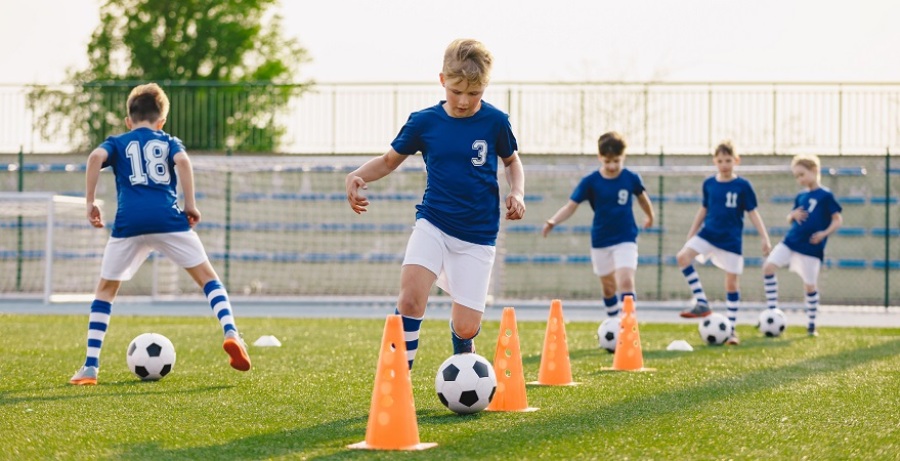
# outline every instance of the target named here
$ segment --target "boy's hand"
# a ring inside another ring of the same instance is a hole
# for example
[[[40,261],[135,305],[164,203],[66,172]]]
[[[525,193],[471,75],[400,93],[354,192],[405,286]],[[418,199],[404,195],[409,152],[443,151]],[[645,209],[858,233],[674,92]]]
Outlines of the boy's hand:
[[[89,203],[91,204],[87,204],[87,212],[86,214],[90,224],[96,228],[103,228],[104,226],[101,209],[93,203]]]
[[[762,243],[762,253],[764,257],[767,257],[770,253],[772,248],[771,244],[769,240],[764,240]]]
[[[647,216],[644,223],[643,227],[644,229],[648,229],[651,228],[654,222],[654,218],[651,216]]]
[[[818,244],[822,242],[827,236],[826,232],[820,231],[812,234],[809,241],[813,244]]]
[[[184,212],[188,220],[189,225],[192,229],[197,223],[199,223],[201,219],[201,214],[199,210],[195,207],[185,207]]]
[[[793,220],[799,224],[801,224],[806,220],[808,216],[808,212],[802,207],[798,207],[793,210],[790,215]]]
[[[555,226],[555,223],[550,220],[546,220],[544,224],[542,231],[542,236],[546,238],[547,236],[552,230]]]
[[[523,218],[525,213],[526,208],[523,197],[518,194],[510,193],[506,198],[505,204],[507,209],[506,218],[508,220],[518,220]]]
[[[361,195],[360,189],[364,190],[368,189],[366,183],[361,177],[352,174],[347,176],[345,183],[347,198],[352,210],[359,215],[367,211],[366,207],[370,204],[365,196]]]

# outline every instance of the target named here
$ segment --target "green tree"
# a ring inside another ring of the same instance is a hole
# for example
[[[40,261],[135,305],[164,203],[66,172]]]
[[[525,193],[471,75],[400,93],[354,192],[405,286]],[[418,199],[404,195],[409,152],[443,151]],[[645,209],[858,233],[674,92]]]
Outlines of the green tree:
[[[284,109],[290,97],[304,91],[312,83],[292,84],[301,64],[308,61],[308,54],[295,39],[282,36],[282,18],[274,12],[278,0],[107,0],[100,8],[100,24],[93,34],[87,49],[90,68],[70,72],[70,80],[75,86],[74,91],[35,87],[31,99],[42,135],[49,137],[63,129],[71,133],[77,148],[95,145],[107,136],[125,129],[123,120],[127,95],[135,84],[154,81],[163,86],[169,94],[172,105],[166,129],[181,138],[190,149],[219,149],[230,147],[244,151],[270,152],[276,147],[283,130],[277,123],[277,114]]]

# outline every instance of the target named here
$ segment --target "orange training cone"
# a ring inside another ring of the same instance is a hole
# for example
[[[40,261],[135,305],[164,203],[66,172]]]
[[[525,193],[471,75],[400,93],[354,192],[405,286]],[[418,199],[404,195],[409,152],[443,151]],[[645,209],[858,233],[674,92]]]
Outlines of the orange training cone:
[[[635,314],[635,308],[632,296],[626,296],[624,300],[623,311],[623,316],[621,320],[614,357],[612,370],[621,371],[655,371],[655,369],[643,367],[643,361],[639,330],[637,320]]]
[[[388,315],[385,326],[376,372],[365,440],[347,447],[357,449],[394,450],[422,450],[436,446],[436,443],[420,443],[411,382],[401,318],[399,315]]]
[[[486,410],[492,411],[534,411],[538,408],[528,407],[518,333],[514,309],[510,307],[505,307],[502,313],[499,336],[493,365],[497,379],[497,386],[495,394]]]
[[[578,383],[573,382],[564,321],[563,316],[561,299],[552,300],[548,319],[539,372],[538,380],[528,384],[549,385],[574,385]]]

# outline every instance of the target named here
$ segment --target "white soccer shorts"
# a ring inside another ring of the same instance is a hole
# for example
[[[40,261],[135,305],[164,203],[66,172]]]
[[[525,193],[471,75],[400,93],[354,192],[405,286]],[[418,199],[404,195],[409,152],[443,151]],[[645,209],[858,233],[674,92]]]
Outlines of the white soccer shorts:
[[[778,267],[782,267],[789,266],[790,271],[797,273],[806,285],[816,285],[821,266],[821,260],[815,257],[799,253],[792,250],[781,241],[773,249],[767,258],[766,263],[770,263]]]
[[[609,274],[620,268],[630,268],[636,270],[638,263],[638,245],[634,242],[625,242],[602,248],[591,248],[590,253],[594,274],[598,276],[604,276]]]
[[[484,312],[496,250],[494,246],[469,243],[446,234],[425,219],[417,219],[408,243],[403,265],[415,264],[426,268],[437,276],[437,285],[451,296],[454,302],[480,312]]]
[[[695,235],[686,242],[684,247],[692,249],[698,253],[696,260],[702,264],[709,260],[716,266],[728,273],[741,275],[743,271],[744,265],[744,259],[742,255],[732,253],[715,246],[706,240],[700,237]]]
[[[121,238],[110,237],[105,248],[101,265],[101,277],[107,280],[125,281],[130,280],[146,259],[152,250],[156,250],[181,267],[188,268],[197,266],[207,261],[208,257],[197,233],[192,230],[182,232],[146,234],[137,236]]]

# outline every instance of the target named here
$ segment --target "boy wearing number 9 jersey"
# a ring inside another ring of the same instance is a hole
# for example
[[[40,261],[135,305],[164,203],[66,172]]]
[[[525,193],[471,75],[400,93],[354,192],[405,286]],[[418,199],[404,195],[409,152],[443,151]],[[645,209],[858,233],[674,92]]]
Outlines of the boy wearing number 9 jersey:
[[[192,166],[181,140],[162,131],[169,109],[169,98],[156,83],[135,86],[127,100],[126,125],[130,131],[107,139],[88,156],[86,171],[86,212],[89,223],[96,228],[104,228],[101,210],[95,202],[95,195],[101,169],[108,166],[114,171],[117,191],[117,211],[101,263],[100,278],[90,310],[86,358],[84,364],[69,381],[76,385],[93,385],[97,383],[100,352],[108,326],[113,302],[123,281],[129,280],[154,249],[185,269],[204,292],[223,329],[224,337],[223,348],[230,357],[231,367],[245,372],[252,367],[246,346],[238,333],[227,293],[210,263],[201,241],[192,228],[202,219],[195,200]],[[177,184],[180,179],[184,198],[184,209],[180,208],[177,201]]]

